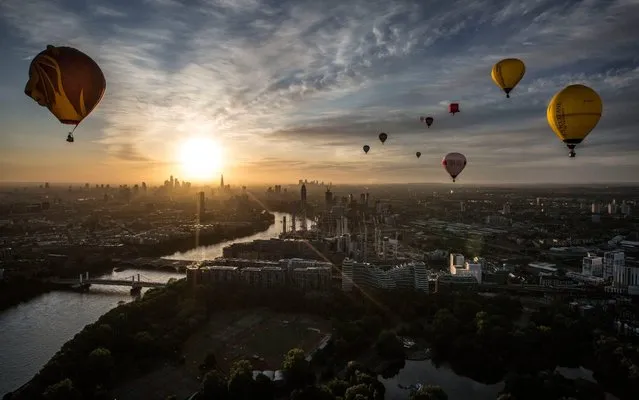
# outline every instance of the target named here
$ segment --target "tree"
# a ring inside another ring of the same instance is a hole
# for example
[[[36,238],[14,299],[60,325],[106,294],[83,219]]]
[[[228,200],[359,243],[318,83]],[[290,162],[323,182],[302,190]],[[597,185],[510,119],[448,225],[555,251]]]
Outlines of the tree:
[[[379,336],[375,344],[376,351],[379,356],[385,359],[395,359],[404,358],[404,353],[403,346],[394,332],[390,331],[382,331]]]
[[[410,395],[409,400],[448,400],[448,396],[444,390],[439,386],[427,385],[422,387]]]
[[[312,385],[313,386],[308,386],[302,389],[297,389],[292,392],[291,391],[290,400],[333,400],[334,397],[328,388],[324,385],[320,386]]]
[[[275,388],[272,380],[265,375],[261,373],[256,376],[254,387],[255,399],[264,400],[270,400],[274,399],[275,393]]]
[[[68,378],[48,387],[43,394],[44,398],[47,400],[81,400],[82,396],[81,392],[75,388],[72,381]]]
[[[225,400],[229,398],[228,382],[225,376],[221,372],[217,371],[211,371],[206,373],[203,379],[200,392],[203,399]]]
[[[345,400],[356,400],[359,398],[356,396],[362,396],[366,399],[372,399],[372,394],[369,388],[366,384],[357,384],[359,385],[352,386],[347,389],[344,396]]]
[[[331,392],[334,396],[344,396],[347,389],[348,389],[349,385],[350,384],[346,381],[342,380],[336,378],[328,382],[327,386]]]
[[[232,399],[240,399],[251,400],[253,395],[253,381],[252,372],[253,368],[251,364],[248,360],[241,360],[234,363],[233,364],[230,369],[228,384],[229,393]]]
[[[306,360],[304,350],[297,348],[295,348],[288,351],[282,363],[282,368],[285,372],[289,383],[294,387],[302,387],[306,385],[309,380],[310,371],[309,364]]]
[[[113,370],[115,363],[110,350],[100,347],[95,349],[89,354],[87,362],[87,377],[89,381],[93,381],[93,383],[99,383],[106,384],[110,383],[113,375]]]
[[[203,363],[200,367],[201,369],[206,371],[211,370],[217,368],[217,361],[214,353],[213,352],[209,352],[206,356]]]

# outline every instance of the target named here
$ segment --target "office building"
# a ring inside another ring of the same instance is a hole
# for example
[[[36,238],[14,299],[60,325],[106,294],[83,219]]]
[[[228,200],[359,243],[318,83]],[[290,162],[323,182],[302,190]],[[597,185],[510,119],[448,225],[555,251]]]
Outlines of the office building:
[[[203,192],[198,192],[197,197],[196,206],[196,210],[197,220],[199,224],[203,219],[205,212],[205,193]]]
[[[590,255],[583,258],[582,263],[582,274],[588,276],[603,277],[603,257],[592,256]]]
[[[604,266],[603,271],[603,279],[609,279],[613,278],[614,274],[615,267],[621,268],[621,267],[625,266],[625,253],[620,250],[614,250],[616,251],[605,252],[603,259]]]

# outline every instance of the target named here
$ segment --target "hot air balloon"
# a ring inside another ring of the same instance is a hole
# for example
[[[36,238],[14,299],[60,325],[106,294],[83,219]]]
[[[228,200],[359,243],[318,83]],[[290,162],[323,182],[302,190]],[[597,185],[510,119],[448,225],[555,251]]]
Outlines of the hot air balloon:
[[[370,146],[368,145],[364,145],[363,148],[364,152],[367,154],[369,151],[370,150]]]
[[[67,142],[74,142],[73,133],[82,120],[88,116],[101,100],[105,92],[106,86],[105,78],[99,66],[89,56],[78,50],[70,47],[59,47],[48,45],[46,49],[39,53],[32,61],[29,68],[29,79],[25,88],[25,94],[33,99],[41,106],[45,106],[61,123],[75,126],[68,135]]]
[[[551,128],[556,134],[567,146],[570,150],[569,157],[575,157],[576,154],[574,148],[594,129],[601,117],[603,107],[601,98],[594,90],[586,86],[579,84],[575,84],[566,87],[553,96],[548,105],[547,112],[547,120]]]
[[[416,152],[416,157],[419,158],[421,157],[421,152],[417,151],[419,152]]]
[[[420,119],[420,121],[424,123],[429,127],[431,126],[434,120],[432,117],[425,117],[421,116]]]
[[[383,145],[387,139],[388,135],[385,133],[383,132],[379,134],[379,140],[380,140]]]
[[[467,163],[466,157],[463,154],[455,152],[448,153],[443,159],[442,164],[455,183],[456,178],[464,169]]]
[[[510,98],[509,92],[510,93],[522,79],[526,71],[525,64],[521,60],[514,58],[507,58],[496,63],[493,67],[491,72],[491,76],[496,85],[502,89],[506,93],[506,97]]]
[[[449,114],[450,112],[453,116],[456,113],[460,112],[459,105],[458,103],[451,103],[449,106]]]

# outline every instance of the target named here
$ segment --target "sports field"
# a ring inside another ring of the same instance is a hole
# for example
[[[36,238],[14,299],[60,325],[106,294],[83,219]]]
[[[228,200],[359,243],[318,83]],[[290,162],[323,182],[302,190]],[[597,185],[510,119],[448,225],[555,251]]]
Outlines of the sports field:
[[[220,369],[226,371],[235,360],[248,359],[256,370],[274,370],[279,369],[286,352],[292,348],[298,347],[308,352],[313,350],[326,335],[330,334],[331,327],[329,322],[311,315],[289,314],[274,313],[266,309],[250,309],[219,314],[212,317],[208,324],[186,342],[183,351],[188,369],[197,369],[208,352],[214,352]]]

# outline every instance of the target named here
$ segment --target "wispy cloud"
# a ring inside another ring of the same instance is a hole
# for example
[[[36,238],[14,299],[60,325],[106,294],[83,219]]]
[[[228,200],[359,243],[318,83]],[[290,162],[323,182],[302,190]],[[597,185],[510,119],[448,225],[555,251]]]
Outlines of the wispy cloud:
[[[130,161],[161,160],[182,138],[195,134],[213,134],[237,157],[237,168],[279,168],[284,163],[294,171],[346,171],[356,177],[372,170],[392,180],[397,176],[423,178],[413,153],[418,147],[432,168],[438,168],[436,161],[450,149],[460,149],[478,161],[475,176],[498,180],[505,160],[515,168],[536,168],[566,153],[545,122],[546,101],[564,85],[578,82],[593,86],[605,101],[604,117],[584,148],[581,166],[613,168],[615,163],[601,166],[601,159],[614,159],[620,150],[637,158],[636,164],[618,164],[628,177],[632,168],[639,167],[639,142],[628,130],[639,121],[634,110],[639,106],[639,23],[639,3],[632,0],[603,1],[493,0],[436,2],[363,0],[342,1],[208,0],[148,0],[138,3],[88,6],[90,13],[67,2],[47,0],[8,0],[0,4],[1,19],[25,40],[15,46],[37,53],[48,43],[78,46],[101,64],[108,81],[107,94],[93,117],[106,122],[100,140],[115,158]],[[508,101],[490,81],[489,69],[498,58],[521,57],[528,66],[527,75]],[[382,156],[376,156],[378,131],[392,134]],[[463,112],[453,117],[446,113],[446,103],[459,100]],[[436,118],[432,129],[425,129],[417,119],[426,113]],[[375,147],[366,159],[359,155],[365,142]]]

